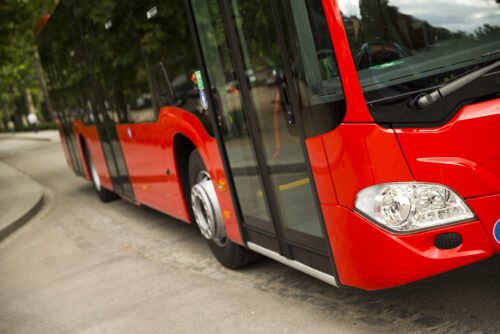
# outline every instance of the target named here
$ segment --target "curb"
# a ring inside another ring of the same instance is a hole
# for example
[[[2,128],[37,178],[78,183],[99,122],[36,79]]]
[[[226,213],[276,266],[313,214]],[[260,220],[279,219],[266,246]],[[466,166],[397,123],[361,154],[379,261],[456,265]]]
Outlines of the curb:
[[[49,138],[40,138],[24,136],[0,136],[0,140],[14,140],[12,139],[24,140],[43,141],[51,141],[51,139]]]
[[[26,224],[43,206],[44,198],[45,197],[43,191],[35,205],[31,206],[33,207],[27,211],[20,217],[7,226],[0,230],[0,242],[1,242],[11,235],[16,231]]]

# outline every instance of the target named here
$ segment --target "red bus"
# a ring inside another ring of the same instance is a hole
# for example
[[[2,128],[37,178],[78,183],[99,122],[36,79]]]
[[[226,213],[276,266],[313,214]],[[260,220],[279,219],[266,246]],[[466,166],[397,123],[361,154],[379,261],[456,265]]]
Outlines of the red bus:
[[[36,28],[37,41],[67,161],[76,174],[90,180],[103,203],[119,197],[136,204],[148,206],[188,223],[195,222],[216,258],[226,267],[238,268],[265,255],[336,286],[374,290],[398,286],[488,258],[500,250],[500,8],[497,0],[471,2],[414,0],[168,0],[115,1],[111,0],[63,0]]]

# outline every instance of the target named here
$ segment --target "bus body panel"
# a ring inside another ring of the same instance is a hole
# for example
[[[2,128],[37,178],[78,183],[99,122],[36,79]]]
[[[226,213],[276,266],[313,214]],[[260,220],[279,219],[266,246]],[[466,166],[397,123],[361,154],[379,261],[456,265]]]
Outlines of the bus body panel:
[[[499,197],[492,196],[481,199],[471,199],[467,202],[481,221],[437,229],[406,236],[393,235],[352,211],[357,191],[374,184],[388,182],[423,181],[442,183],[456,189],[461,196],[465,197],[469,194],[483,195],[498,192],[499,158],[498,134],[500,114],[497,100],[467,107],[453,121],[439,129],[378,129],[372,132],[358,129],[378,128],[373,124],[351,124],[356,123],[374,123],[369,113],[350,50],[340,13],[334,1],[324,0],[323,4],[326,12],[341,76],[345,91],[347,109],[344,123],[337,129],[323,136],[339,206],[328,205],[324,197],[320,197],[340,282],[345,285],[368,290],[382,289],[409,283],[487,258],[500,249],[500,244],[493,239],[493,227],[500,217]],[[433,244],[435,236],[450,231],[461,233],[465,243],[453,251],[438,250]],[[455,158],[440,164],[420,159],[435,151],[437,157],[461,156],[462,150],[473,156],[471,164]],[[458,119],[461,124],[453,128]],[[426,253],[419,247],[427,247]],[[434,134],[433,138],[426,135]]]
[[[230,193],[227,188],[227,183],[221,160],[221,156],[215,139],[209,136],[199,119],[189,112],[176,107],[163,107],[160,111],[158,121],[154,123],[134,124],[118,124],[116,127],[137,200],[141,203],[173,216],[186,222],[190,222],[189,214],[181,183],[174,144],[175,135],[181,135],[189,139],[200,153],[214,184],[222,212],[227,234],[232,241],[243,245],[243,242]]]
[[[366,187],[376,184],[391,182],[409,182],[414,181],[442,183],[451,187],[455,185],[446,182],[447,173],[434,171],[428,173],[435,178],[425,178],[414,170],[410,170],[402,152],[416,150],[415,156],[424,156],[423,151],[432,152],[431,146],[438,150],[439,144],[416,138],[401,149],[398,138],[402,132],[409,137],[413,134],[427,134],[429,130],[398,130],[398,136],[390,129],[385,129],[375,124],[348,124],[344,123],[330,133],[323,135],[324,143],[338,200],[338,206],[327,202],[325,197],[321,197],[324,216],[337,267],[340,282],[345,285],[371,290],[387,288],[404,284],[444,272],[491,256],[495,251],[493,244],[493,226],[500,217],[498,197],[488,197],[484,200],[489,204],[482,204],[481,199],[475,199],[468,203],[481,221],[437,228],[426,232],[419,232],[409,235],[399,235],[388,232],[354,212],[354,204],[357,193]],[[457,117],[472,126],[474,117],[480,117],[485,122],[479,122],[478,133],[471,129],[456,129],[454,141],[450,138],[443,138],[441,144],[442,152],[456,142],[458,152],[469,152],[483,158],[486,166],[495,166],[498,159],[498,153],[490,149],[473,149],[478,144],[490,148],[494,135],[493,129],[499,125],[492,120],[499,119],[498,111],[490,101],[489,108],[473,108]],[[435,236],[448,232],[461,233],[464,243],[453,251],[441,250],[434,246]],[[460,138],[467,138],[463,133],[469,133],[480,140],[472,140],[467,150],[467,145],[460,146]],[[458,175],[451,175],[453,179],[467,187],[467,183],[474,182]],[[493,188],[498,180],[493,178],[492,183],[479,185],[487,189]],[[455,121],[444,128],[450,130]],[[433,130],[438,133],[446,133],[446,130]],[[500,251],[500,244],[496,243],[496,251]],[[483,169],[477,168],[475,169],[480,173]],[[464,189],[459,187],[458,194]]]
[[[497,195],[472,198],[466,201],[469,206],[480,220],[484,226],[486,232],[490,238],[496,252],[500,252],[500,234],[498,230],[500,223],[500,194]],[[497,230],[497,234],[495,237],[495,227]]]
[[[337,205],[338,203],[337,195],[335,189],[332,176],[332,172],[329,165],[328,158],[326,153],[324,140],[322,136],[317,136],[306,140],[306,145],[313,175],[319,199],[320,199],[321,203],[328,204]]]
[[[183,221],[189,221],[186,205],[182,199],[183,195],[173,156],[173,140],[169,134],[171,130],[168,118],[165,114],[167,108],[163,108],[158,120],[154,123],[132,124],[117,124],[116,127],[118,136],[137,201],[141,203],[171,215]]]
[[[89,151],[90,157],[99,176],[101,184],[103,187],[109,190],[113,190],[113,187],[100,141],[97,127],[93,125],[85,125],[80,121],[75,121],[73,124],[73,129],[74,133],[77,137],[82,136],[86,144]],[[89,172],[89,167],[84,156],[80,141],[78,141],[79,150],[81,155],[81,160],[84,164],[84,168],[88,180],[92,181]]]
[[[323,135],[326,152],[338,197],[339,204],[353,210],[356,195],[360,190],[378,183],[413,181],[413,178],[407,166],[393,130],[382,128],[375,124],[348,124],[344,123],[330,133]]]
[[[417,181],[432,182],[444,184],[452,188],[465,198],[495,194],[500,193],[500,138],[499,134],[500,124],[500,99],[497,99],[464,107],[453,120],[443,126],[429,129],[397,129],[396,132],[411,170]]]
[[[419,129],[413,128],[392,130],[375,124],[366,103],[349,45],[342,17],[336,0],[322,0],[344,89],[346,108],[345,120],[334,131],[306,140],[306,145],[340,284],[368,290],[389,288],[422,279],[484,259],[500,251],[500,242],[496,241],[494,230],[500,219],[500,154],[498,130],[500,126],[500,99],[465,106],[448,124],[433,128]],[[186,137],[198,150],[208,170],[217,193],[229,239],[244,246],[245,241],[241,233],[216,139],[208,134],[202,123],[191,113],[176,107],[162,107],[157,122],[133,124],[117,124],[116,128],[137,201],[180,219],[189,222],[190,218],[177,164],[174,140],[179,135]],[[356,195],[362,189],[380,183],[414,181],[439,183],[450,187],[463,197],[476,216],[476,220],[404,235],[391,233],[358,214],[354,209]],[[75,134],[83,136],[104,187],[113,189],[96,126],[87,126],[77,120],[72,128]],[[438,249],[434,244],[436,236],[449,232],[460,233],[464,243],[451,250]],[[86,177],[90,179],[81,144],[77,142]],[[62,140],[68,165],[73,168],[68,148]]]
[[[347,110],[343,121],[347,123],[356,122],[362,123],[369,122],[373,122],[373,119],[369,112],[359,80],[355,65],[351,53],[346,33],[344,27],[342,16],[336,2],[331,0],[322,0],[328,25],[330,29],[330,34],[334,48],[336,59],[341,76],[341,81],[344,88],[344,93],[346,98]]]
[[[448,186],[456,191],[462,197],[466,199],[474,213],[479,217],[495,247],[496,251],[500,251],[500,245],[495,239],[493,230],[496,222],[500,220],[500,206],[499,202],[500,186],[500,148],[499,144],[500,115],[500,98],[464,107],[447,125],[431,129],[400,129],[396,130],[398,137],[409,165],[417,181],[440,183]]]
[[[481,224],[477,221],[404,236],[393,235],[375,225],[359,215],[343,207],[323,205],[323,210],[327,222],[329,234],[336,262],[339,278],[342,284],[367,290],[378,290],[398,286],[435,275],[490,257],[493,253],[493,248]],[[437,235],[447,232],[454,232],[462,235],[464,241],[458,248],[447,250],[437,249],[434,245],[434,240]]]

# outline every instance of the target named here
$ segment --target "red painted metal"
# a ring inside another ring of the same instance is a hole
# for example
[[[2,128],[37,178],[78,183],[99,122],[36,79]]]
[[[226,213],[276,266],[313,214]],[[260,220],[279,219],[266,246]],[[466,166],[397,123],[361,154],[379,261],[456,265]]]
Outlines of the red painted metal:
[[[186,222],[191,222],[183,192],[174,147],[174,136],[182,135],[192,142],[202,157],[214,184],[222,212],[228,236],[233,242],[243,245],[243,241],[231,197],[216,140],[209,136],[201,122],[192,114],[182,109],[174,107],[165,107],[160,110],[158,121],[153,123],[131,124],[117,124],[116,129],[135,195],[138,203],[148,206],[177,218]],[[111,190],[113,189],[96,126],[86,126],[80,121],[75,121],[73,128],[75,135],[80,136],[85,140],[95,167],[101,179],[102,185]],[[79,142],[79,151],[87,177],[90,181],[90,174],[83,155],[83,150]]]
[[[330,242],[338,271],[339,280],[342,284],[368,290],[382,289],[404,284],[484,259],[500,251],[500,244],[493,239],[493,226],[500,217],[500,158],[498,130],[500,126],[500,99],[466,106],[446,125],[430,129],[387,129],[374,124],[366,104],[346,37],[339,9],[335,0],[322,0],[325,9],[345,92],[347,109],[344,123],[329,133],[307,140],[306,144]],[[229,238],[236,243],[243,244],[216,140],[207,133],[203,126],[193,114],[175,107],[163,107],[157,122],[144,124],[121,124],[116,127],[136,197],[139,202],[185,221],[190,219],[182,189],[174,146],[175,136],[185,136],[198,149],[214,183],[221,206]],[[435,182],[449,186],[465,199],[478,218],[474,221],[408,235],[395,235],[381,228],[354,212],[355,196],[361,189],[379,183],[404,181]],[[84,138],[104,186],[112,189],[96,127],[75,122],[74,132]],[[463,245],[451,250],[438,250],[433,243],[435,236],[447,232],[456,232],[463,236]]]
[[[158,121],[154,123],[136,124],[118,124],[116,128],[137,201],[141,203],[173,216],[186,222],[190,221],[187,205],[183,192],[174,147],[174,137],[180,135],[187,138],[199,151],[213,181],[221,208],[228,236],[233,242],[243,244],[243,239],[241,235],[231,198],[227,185],[226,177],[224,172],[220,153],[215,139],[209,136],[201,122],[191,113],[177,107],[163,107],[160,112]]]
[[[348,112],[344,118],[344,122],[374,122],[368,110],[360,83],[358,79],[356,68],[350,50],[346,33],[344,29],[342,17],[336,0],[322,0],[327,20],[329,26],[336,57],[346,98]]]
[[[500,194],[492,196],[486,196],[467,200],[467,203],[482,223],[494,247],[496,252],[500,252],[500,243],[494,238],[494,234],[493,230],[495,223],[500,220]]]
[[[317,136],[319,137],[311,138],[306,140],[306,146],[317,191],[321,203],[337,205],[339,203],[333,182],[332,175],[333,175],[328,162],[328,158],[326,154],[324,142],[322,136]]]
[[[374,184],[390,182],[415,181],[438,182],[457,189],[459,194],[473,186],[476,181],[471,175],[468,180],[459,177],[460,188],[447,180],[457,180],[446,173],[428,173],[429,178],[423,178],[419,170],[413,168],[413,176],[402,154],[410,152],[416,157],[423,156],[424,152],[444,152],[448,151],[457,156],[457,152],[475,154],[477,163],[495,168],[498,158],[498,151],[473,149],[474,140],[468,147],[465,143],[469,135],[478,138],[481,147],[491,147],[494,128],[498,128],[498,124],[492,121],[500,116],[494,106],[495,101],[479,106],[471,106],[468,113],[462,114],[445,127],[451,134],[443,130],[397,130],[399,136],[406,134],[402,151],[393,130],[384,129],[374,124],[343,124],[333,131],[322,136],[335,190],[338,197],[338,205],[329,201],[324,190],[319,193],[331,245],[336,262],[339,279],[342,284],[369,290],[387,288],[408,283],[486,258],[496,251],[500,251],[500,243],[493,248],[493,225],[500,217],[500,195],[472,199],[467,202],[478,217],[479,221],[408,235],[398,235],[387,232],[354,212],[355,197],[358,191]],[[438,250],[432,243],[436,235],[447,232],[456,232],[462,235],[464,242],[459,248],[451,251]],[[309,153],[314,169],[317,164],[315,156],[322,156],[308,144]],[[488,194],[496,183],[475,185],[482,188],[481,196]],[[480,119],[479,126],[480,134],[467,127],[477,121],[476,117]],[[325,188],[327,183],[319,179],[315,172],[315,178],[319,188]],[[438,137],[427,139],[428,131],[439,133]],[[477,168],[472,171],[480,175],[484,169]],[[468,122],[456,129],[456,122]],[[463,149],[454,150],[455,144]],[[498,168],[489,173],[498,173]],[[451,136],[446,138],[437,138],[440,136]],[[460,132],[462,139],[457,137]]]
[[[109,190],[113,190],[113,186],[111,180],[105,158],[100,141],[99,134],[96,126],[90,125],[86,126],[80,121],[75,121],[73,125],[73,131],[77,138],[82,138],[86,143],[90,156],[101,182],[101,186]],[[84,166],[85,173],[88,180],[91,180],[89,167],[86,162],[80,140],[77,140],[80,156],[80,160]]]
[[[392,182],[413,181],[413,178],[407,166],[395,136],[393,130],[385,129],[375,124],[342,124],[335,130],[323,136],[326,152],[340,205],[353,209],[356,195],[359,191],[369,186],[380,183]]]
[[[189,221],[187,207],[182,199],[183,195],[178,172],[175,166],[175,158],[173,152],[173,142],[172,125],[169,121],[168,112],[165,107],[160,114],[158,122],[139,124],[120,124],[116,126],[118,136],[136,199],[139,202],[166,213],[184,221]]]
[[[443,126],[430,129],[398,129],[396,133],[411,170],[417,180],[422,181],[441,183],[449,186],[465,198],[500,193],[500,139],[499,135],[500,123],[500,99],[493,100],[464,107],[450,122]]]
[[[367,290],[383,289],[405,284],[428,277],[487,258],[493,254],[493,249],[490,241],[481,223],[477,222],[472,222],[411,235],[399,236],[390,234],[345,207],[323,205],[323,210],[328,227],[329,235],[335,257],[338,272],[342,284]],[[463,245],[451,250],[438,250],[433,243],[436,236],[447,232],[455,232],[461,234],[463,238]]]
[[[47,22],[48,22],[50,15],[43,15],[35,25],[33,32],[36,38],[38,36]]]
[[[486,195],[500,193],[500,158],[497,132],[500,127],[500,104],[498,99],[466,107],[447,125],[433,129],[411,129],[399,130],[385,129],[375,125],[369,115],[352,59],[342,23],[342,19],[335,0],[323,0],[345,91],[347,109],[344,123],[331,132],[322,136],[333,182],[331,186],[324,182],[316,171],[315,176],[331,245],[335,259],[340,282],[347,285],[369,290],[381,289],[404,284],[427,277],[486,258],[495,251],[500,251],[500,245],[494,241],[492,230],[495,223],[500,217],[499,197]],[[353,211],[356,193],[360,190],[379,182],[423,181],[440,183],[451,187],[463,197],[477,197],[469,199],[468,203],[477,215],[478,221],[404,236],[392,234],[370,222]],[[453,250],[439,250],[432,244],[436,235],[451,231],[460,233],[465,241],[461,246]],[[322,155],[308,145],[309,156],[315,170],[317,157]],[[333,204],[324,188],[333,189],[337,195],[338,205]]]

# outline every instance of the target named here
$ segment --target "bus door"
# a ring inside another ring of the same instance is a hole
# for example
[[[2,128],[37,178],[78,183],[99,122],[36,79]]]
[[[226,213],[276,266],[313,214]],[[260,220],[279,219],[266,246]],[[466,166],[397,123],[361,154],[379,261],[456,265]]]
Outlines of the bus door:
[[[71,160],[73,169],[76,174],[82,176],[84,175],[83,168],[79,157],[80,155],[77,150],[76,139],[74,134],[72,130],[72,122],[60,122],[64,124],[60,124],[61,129],[59,130],[64,134],[61,136],[68,150],[69,155]]]
[[[319,121],[314,127],[302,115],[307,101],[299,101],[300,85],[311,92],[313,80],[299,80],[300,76],[316,77],[317,85],[329,74],[322,74],[323,58],[334,57],[330,39],[325,48],[314,44],[312,19],[317,15],[322,24],[326,24],[321,2],[316,0],[277,1],[269,0],[190,0],[190,9],[201,52],[203,72],[216,117],[223,156],[226,160],[226,174],[230,180],[243,232],[249,248],[302,269],[327,281],[335,283],[335,269],[317,196],[305,143],[306,136],[313,136],[332,129],[335,116],[320,119],[326,114],[320,110],[316,114]],[[323,32],[329,38],[327,26]],[[304,56],[311,64],[303,63]],[[322,105],[323,101],[317,100],[316,105]],[[331,109],[327,112],[333,115],[335,111]],[[300,51],[308,49],[310,54]]]
[[[84,174],[83,167],[80,160],[77,148],[75,136],[73,132],[73,119],[71,110],[68,104],[68,99],[65,95],[63,89],[62,89],[64,78],[63,74],[57,72],[50,68],[49,76],[54,90],[57,89],[58,93],[53,100],[55,112],[57,119],[57,126],[60,134],[63,147],[65,147],[74,172],[78,175],[83,176]]]
[[[135,201],[135,198],[128,171],[124,158],[116,129],[116,125],[114,120],[106,117],[97,126],[101,144],[110,176],[114,191],[126,199],[131,201]]]

